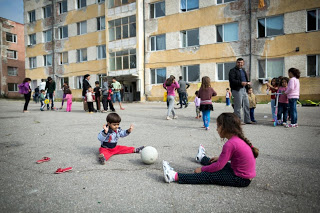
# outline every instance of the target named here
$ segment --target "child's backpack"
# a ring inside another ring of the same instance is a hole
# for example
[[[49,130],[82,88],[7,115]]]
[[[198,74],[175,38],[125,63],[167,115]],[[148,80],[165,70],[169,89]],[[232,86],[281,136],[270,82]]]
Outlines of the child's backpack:
[[[18,85],[20,95],[21,94],[28,94],[29,93],[29,89],[28,85],[25,84],[27,83],[22,83]]]

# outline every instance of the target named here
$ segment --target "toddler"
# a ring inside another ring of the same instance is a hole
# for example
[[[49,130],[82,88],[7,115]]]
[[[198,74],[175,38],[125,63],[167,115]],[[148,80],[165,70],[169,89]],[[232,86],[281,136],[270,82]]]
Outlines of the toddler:
[[[93,113],[94,108],[93,107],[93,103],[95,99],[94,93],[93,92],[92,87],[89,87],[85,97],[85,102],[87,102],[89,111],[89,113]]]
[[[256,121],[254,117],[254,111],[256,107],[257,100],[255,95],[253,93],[253,89],[250,87],[249,86],[247,90],[249,103],[250,113],[250,118],[253,123],[256,123]]]
[[[282,93],[279,95],[278,104],[278,111],[277,116],[278,124],[282,124],[285,126],[287,125],[288,107],[288,99],[286,94],[285,93],[286,89],[287,91],[287,86],[289,79],[285,77],[283,77],[280,83],[280,86],[278,90],[278,93]],[[283,122],[282,122],[281,118],[283,114]]]
[[[96,87],[94,89],[95,99],[97,110],[99,111],[101,110],[100,105],[101,87],[100,89],[100,86],[99,81],[96,81],[95,84]]]
[[[45,90],[41,90],[40,93],[40,103],[41,105],[40,110],[43,111],[44,111],[45,103],[44,104],[45,98]]]
[[[196,119],[199,119],[201,117],[200,112],[200,103],[201,99],[197,96],[199,96],[199,91],[196,91],[195,94],[196,96],[194,101],[196,108]]]
[[[226,106],[230,106],[230,105],[231,91],[230,93],[229,88],[227,88],[226,91]]]
[[[70,89],[68,89],[70,88],[66,89],[66,95],[65,100],[67,100],[67,107],[66,111],[69,112],[71,112],[72,102],[72,93]]]
[[[99,149],[99,161],[102,165],[113,155],[119,154],[140,153],[140,151],[145,147],[143,146],[137,148],[117,145],[118,139],[121,137],[125,137],[129,135],[132,131],[133,129],[133,125],[130,125],[130,128],[126,130],[122,130],[119,126],[119,125],[121,121],[121,117],[116,113],[109,113],[106,119],[108,124],[104,125],[103,124],[103,129],[98,135],[98,139],[101,143],[101,147]]]
[[[275,121],[277,114],[276,116],[275,111],[276,95],[273,93],[276,93],[278,89],[279,81],[279,79],[278,78],[274,78],[271,80],[271,84],[267,83],[269,82],[266,83],[267,87],[268,88],[266,89],[271,91],[271,108],[273,121]]]

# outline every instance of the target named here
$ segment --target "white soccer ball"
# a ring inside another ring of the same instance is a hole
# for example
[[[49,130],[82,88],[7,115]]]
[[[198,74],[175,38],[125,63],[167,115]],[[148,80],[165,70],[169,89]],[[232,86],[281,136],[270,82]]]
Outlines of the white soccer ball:
[[[155,148],[151,146],[148,146],[146,147],[140,152],[142,161],[146,164],[152,164],[156,161],[158,157],[158,153],[156,149]]]

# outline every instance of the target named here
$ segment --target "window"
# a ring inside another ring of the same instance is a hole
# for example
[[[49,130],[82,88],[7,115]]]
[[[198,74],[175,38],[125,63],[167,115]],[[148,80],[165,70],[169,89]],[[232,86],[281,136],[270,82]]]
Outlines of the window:
[[[82,89],[83,80],[83,76],[76,76],[75,80],[75,84],[73,85],[75,85],[75,89]]]
[[[59,29],[59,39],[68,38],[68,26],[65,26],[57,28]]]
[[[47,18],[52,16],[52,5],[48,5],[44,7],[43,8],[44,18]]]
[[[134,14],[133,16],[127,17],[122,18],[114,20],[108,22],[109,28],[109,41],[119,40],[122,39],[136,36],[136,18]]]
[[[50,55],[44,55],[44,66],[52,66],[52,54],[48,54]]]
[[[135,0],[108,0],[108,8],[112,8],[121,6],[127,4],[132,3],[137,1]]]
[[[17,57],[17,51],[13,50],[9,50],[8,48],[7,53],[7,58],[12,59],[17,59],[18,55]]]
[[[8,66],[7,68],[8,76],[17,76],[17,74],[18,68],[16,67],[12,67]]]
[[[51,30],[44,31],[43,35],[44,33],[44,42],[51,42],[52,40],[52,30],[50,29]]]
[[[36,43],[36,34],[33,34],[29,35],[29,45],[35,45]]]
[[[7,31],[6,36],[6,41],[11,42],[12,42],[16,43],[17,41],[17,35],[16,34],[8,33]]]
[[[77,62],[82,62],[87,61],[87,49],[85,48],[81,49],[78,49],[77,52]]]
[[[97,20],[97,31],[102,30],[106,29],[105,28],[105,16],[101,17],[98,17]]]
[[[77,3],[78,9],[85,7],[86,7],[86,0],[77,0]]]
[[[103,78],[107,76],[106,74],[98,74],[97,77],[97,81],[99,81],[100,88],[101,87],[103,86],[103,81],[104,83]]]
[[[166,77],[166,68],[160,68],[156,69],[151,69],[151,84],[163,84],[164,81],[165,83]]]
[[[223,42],[238,41],[238,23],[236,22],[237,23],[233,23],[221,25],[217,25],[217,42]]]
[[[196,9],[200,8],[199,7],[199,0],[181,0],[181,11],[190,11]]]
[[[31,23],[36,21],[35,12],[35,10],[28,12],[29,22]]]
[[[59,53],[59,59],[60,57],[59,63],[60,65],[65,64],[69,63],[68,62],[68,52],[61,52],[63,53]]]
[[[165,16],[165,1],[161,1],[163,2],[159,2],[151,4],[150,5],[150,18],[156,18],[160,17]]]
[[[312,31],[319,30],[320,28],[320,10],[318,9],[314,10],[307,11],[307,31]]]
[[[88,22],[85,21],[77,23],[77,35],[81,35],[87,33],[87,23]]]
[[[153,36],[151,38],[151,51],[165,50],[166,48],[166,36],[164,33],[163,35]]]
[[[96,2],[100,3],[105,2],[105,0],[99,0]]]
[[[36,57],[30,57],[29,60],[29,68],[32,69],[37,67],[37,64]]]
[[[18,92],[18,84],[16,83],[8,83],[8,91],[11,92]]]
[[[283,33],[283,15],[279,15],[281,16],[277,16],[266,18],[258,19],[258,36],[259,38],[264,37],[279,35],[282,35]]]
[[[186,80],[184,81],[191,82],[196,82],[200,81],[200,65],[192,65],[190,66],[183,66],[182,68],[182,72],[183,78]]]
[[[276,58],[278,59],[273,59],[259,60],[259,78],[272,78],[276,77],[283,76],[284,70],[284,59],[282,58]]]
[[[136,68],[136,49],[129,49],[131,50],[126,50],[115,52],[109,54],[110,70],[111,71],[119,70],[132,69]]]
[[[307,56],[307,76],[318,76],[320,75],[319,71],[320,73],[320,55],[309,55],[311,56]]]
[[[105,59],[106,57],[106,45],[99,45],[101,46],[97,46],[97,59]]]
[[[69,83],[69,78],[67,77],[61,77],[60,79],[60,83],[61,87],[62,87],[64,83],[70,84]]]
[[[230,2],[237,1],[235,0],[217,0],[217,4],[229,3]]]
[[[182,36],[182,47],[186,47],[199,45],[199,29],[192,29],[194,30],[183,31],[181,32]]]
[[[217,64],[217,74],[218,80],[229,80],[229,71],[233,68],[234,68],[236,64],[233,62],[229,63],[221,63]]]
[[[59,14],[61,14],[67,12],[67,8],[68,4],[67,5],[67,0],[64,0],[58,3],[59,9]]]

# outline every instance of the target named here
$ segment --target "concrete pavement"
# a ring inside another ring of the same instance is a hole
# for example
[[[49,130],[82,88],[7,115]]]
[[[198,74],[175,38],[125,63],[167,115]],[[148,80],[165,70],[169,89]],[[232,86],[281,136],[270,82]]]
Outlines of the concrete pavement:
[[[270,105],[258,105],[256,111],[257,125],[243,125],[245,134],[255,146],[260,149],[260,155],[257,159],[257,176],[248,188],[237,188],[212,185],[184,185],[164,183],[161,161],[166,160],[179,172],[192,172],[198,165],[194,160],[199,144],[203,143],[209,155],[218,155],[223,145],[216,131],[216,116],[225,111],[231,112],[233,108],[228,108],[223,104],[214,103],[215,110],[211,115],[210,131],[205,131],[200,120],[195,119],[195,108],[192,102],[187,109],[176,109],[178,119],[166,121],[166,104],[153,102],[141,103],[124,103],[125,110],[120,112],[118,103],[114,106],[122,118],[121,127],[126,130],[132,122],[135,128],[129,137],[120,139],[118,144],[130,146],[151,145],[159,151],[159,160],[154,165],[144,165],[141,161],[139,154],[133,154],[113,156],[105,165],[100,165],[97,160],[99,144],[97,135],[105,122],[107,113],[88,114],[82,111],[82,103],[77,102],[73,104],[71,113],[60,111],[39,111],[40,104],[29,103],[30,113],[22,113],[23,101],[13,101],[0,99],[0,212],[281,212],[320,212],[320,184],[320,145],[319,141],[320,131],[320,107],[298,107],[298,129],[286,129],[282,127],[273,127],[270,116]],[[57,168],[73,166],[73,171],[62,174],[53,174]],[[46,155],[52,160],[41,164],[34,163]],[[55,105],[60,107],[60,102]]]

